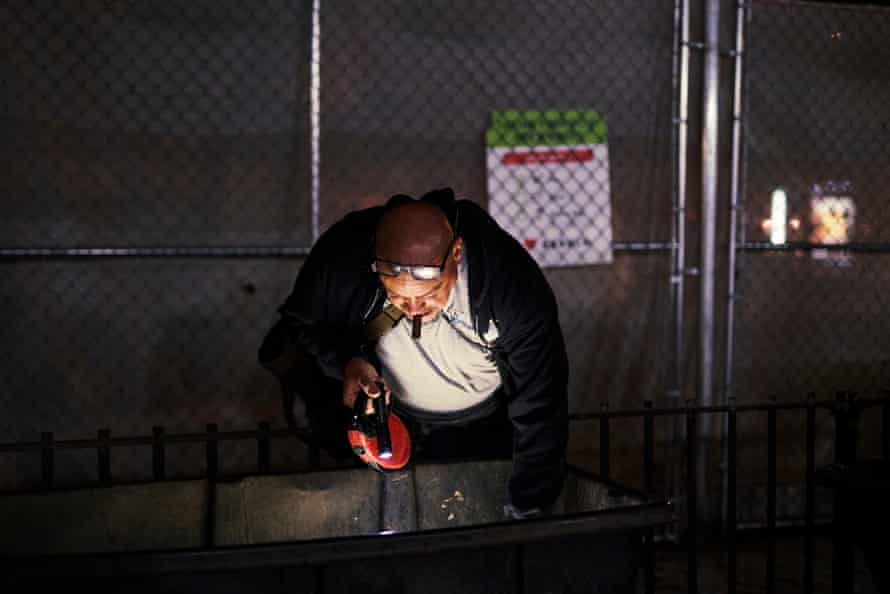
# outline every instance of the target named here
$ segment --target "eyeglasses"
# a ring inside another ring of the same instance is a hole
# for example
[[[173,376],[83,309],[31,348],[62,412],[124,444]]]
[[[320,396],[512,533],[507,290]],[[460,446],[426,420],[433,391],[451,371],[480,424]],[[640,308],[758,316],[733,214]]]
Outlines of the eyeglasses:
[[[442,274],[447,264],[451,250],[458,236],[455,234],[449,243],[440,265],[405,265],[387,260],[383,259],[375,259],[371,264],[371,269],[376,273],[383,276],[395,277],[399,276],[402,272],[407,271],[416,280],[424,281],[437,280]]]

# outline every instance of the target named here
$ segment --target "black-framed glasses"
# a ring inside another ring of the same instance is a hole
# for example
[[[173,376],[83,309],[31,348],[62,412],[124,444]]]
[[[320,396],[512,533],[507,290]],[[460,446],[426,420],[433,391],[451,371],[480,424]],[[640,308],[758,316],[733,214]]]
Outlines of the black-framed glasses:
[[[452,239],[449,243],[440,265],[406,265],[391,261],[377,258],[371,264],[371,270],[382,276],[397,277],[403,272],[408,272],[415,280],[425,281],[436,280],[441,276],[445,269],[453,246],[458,237],[455,232]]]

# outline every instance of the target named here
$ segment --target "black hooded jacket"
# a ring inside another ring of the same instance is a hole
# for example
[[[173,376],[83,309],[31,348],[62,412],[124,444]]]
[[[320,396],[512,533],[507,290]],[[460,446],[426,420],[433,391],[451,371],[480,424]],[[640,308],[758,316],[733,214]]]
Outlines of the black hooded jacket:
[[[502,390],[514,429],[513,470],[508,489],[510,504],[523,509],[546,506],[556,498],[562,487],[568,430],[567,411],[567,387],[568,363],[554,295],[544,275],[527,251],[478,205],[466,200],[456,201],[450,189],[434,191],[422,197],[442,208],[451,221],[458,220],[457,232],[466,245],[471,316],[478,335],[485,335],[491,322],[497,326],[498,337],[491,348],[502,379]],[[363,325],[382,310],[386,296],[381,282],[370,268],[375,227],[386,207],[381,206],[354,212],[341,219],[320,237],[297,277],[293,291],[280,310],[280,324],[299,350],[314,356],[325,374],[340,379],[346,362],[363,351]],[[281,353],[261,352],[260,357],[265,366]]]

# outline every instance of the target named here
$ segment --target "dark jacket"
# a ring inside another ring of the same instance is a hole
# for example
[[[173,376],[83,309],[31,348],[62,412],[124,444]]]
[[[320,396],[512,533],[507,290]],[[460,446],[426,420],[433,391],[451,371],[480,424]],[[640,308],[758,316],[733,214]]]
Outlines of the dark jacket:
[[[477,333],[484,336],[492,320],[500,333],[492,348],[514,430],[513,472],[508,488],[510,503],[522,509],[549,505],[562,488],[568,428],[567,413],[567,358],[554,295],[541,270],[525,249],[476,204],[467,200],[454,201],[452,190],[441,190],[423,196],[440,206],[452,220],[457,212],[458,232],[466,246],[471,314]],[[349,214],[324,233],[313,248],[297,278],[292,294],[280,309],[280,323],[300,350],[315,357],[326,374],[340,379],[346,362],[362,350],[363,324],[381,312],[386,296],[382,284],[370,268],[374,229],[386,207],[374,207]],[[261,352],[260,358],[267,365],[281,353]]]

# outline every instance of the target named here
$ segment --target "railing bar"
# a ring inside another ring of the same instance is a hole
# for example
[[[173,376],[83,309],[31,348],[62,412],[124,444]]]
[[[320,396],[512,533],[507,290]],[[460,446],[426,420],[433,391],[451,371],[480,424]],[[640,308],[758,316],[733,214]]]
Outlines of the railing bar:
[[[654,417],[648,414],[643,417],[644,450],[643,473],[643,491],[647,497],[653,496],[654,482]],[[644,531],[644,584],[646,594],[654,594],[655,584],[654,530],[650,527]],[[645,400],[644,409],[651,410],[653,406],[652,400]]]
[[[218,426],[214,423],[207,424],[206,453],[206,475],[209,480],[216,481],[218,470]]]
[[[851,461],[849,458],[850,453],[848,445],[849,439],[848,431],[849,413],[848,409],[849,401],[846,392],[839,391],[836,396],[834,407],[835,435],[835,463],[847,464]]]
[[[5,247],[0,247],[0,259],[51,259],[122,258],[126,257],[139,258],[189,257],[212,258],[275,257],[298,257],[308,255],[312,247],[288,246],[245,246],[239,247],[221,246],[149,247],[116,247],[112,246],[78,247],[59,246],[35,248]],[[804,249],[829,249],[856,252],[885,252],[890,250],[886,244],[866,243],[841,244],[837,246],[821,244],[793,243],[778,245],[767,242],[746,242],[738,247],[747,251],[784,251]],[[633,240],[611,242],[612,250],[618,252],[663,252],[671,250],[675,244],[668,240],[657,241]]]
[[[737,579],[737,549],[736,545],[737,517],[736,507],[737,503],[736,481],[737,475],[737,416],[734,410],[729,410],[727,422],[727,439],[728,445],[727,468],[728,475],[727,480],[727,516],[726,520],[727,530],[727,578],[728,594],[735,594]]]
[[[165,478],[165,460],[164,437],[164,429],[160,426],[154,426],[153,431],[152,458],[153,464],[153,476],[155,481],[163,481]]]
[[[204,533],[204,548],[209,549],[214,548],[215,538],[215,525],[216,493],[216,481],[208,479],[205,484],[206,492],[206,503]]]
[[[777,454],[776,447],[776,410],[771,408],[768,412],[767,445],[768,455],[767,505],[767,557],[766,580],[766,594],[773,594],[775,587],[775,563],[776,537],[775,533],[776,515],[776,458]]]
[[[54,450],[67,449],[89,449],[98,447],[105,444],[96,439],[86,438],[82,439],[60,440],[54,441],[52,446]],[[29,442],[16,442],[0,444],[0,453],[20,453],[43,450],[44,444],[40,441],[33,441]],[[154,440],[153,436],[120,437],[114,437],[109,439],[107,443],[110,447],[152,445]],[[207,441],[208,433],[188,433],[186,434],[166,434],[165,443],[203,443]],[[218,441],[231,441],[249,439],[257,439],[260,433],[258,430],[238,430],[240,431],[220,432],[214,437]],[[275,429],[268,432],[269,438],[288,438],[293,436],[293,431],[289,429]]]
[[[853,253],[862,252],[885,253],[890,252],[890,246],[885,243],[863,242],[856,242],[836,244],[828,244],[805,242],[787,242],[783,244],[776,244],[766,241],[748,241],[740,244],[738,248],[747,251],[774,251],[791,252],[800,250],[848,251]]]
[[[852,592],[854,579],[854,552],[851,538],[848,514],[850,504],[848,490],[841,484],[836,486],[834,507],[835,511],[833,530],[832,592]],[[835,422],[835,461],[844,467],[855,463],[855,433],[852,426],[854,412],[853,407],[857,405],[854,393],[840,391],[836,393]]]
[[[51,489],[54,481],[54,461],[53,432],[43,432],[41,438],[42,449],[41,452],[41,466],[42,470],[41,477],[42,488]]]
[[[189,434],[170,435],[166,437],[167,442],[174,443],[201,442],[206,442],[211,435],[207,433],[191,433]],[[230,437],[234,432],[219,432],[213,435],[214,441],[225,441],[233,439],[255,439],[257,435],[255,431],[239,431],[236,438]]]
[[[270,471],[270,456],[271,452],[269,434],[269,423],[264,421],[259,423],[259,429],[257,439],[258,473],[267,475]]]
[[[76,259],[99,258],[178,258],[189,257],[212,258],[279,257],[298,257],[308,255],[312,246],[303,247],[293,246],[282,247],[272,246],[244,246],[240,247],[220,246],[152,247],[104,247],[100,246],[90,247],[71,247],[61,246],[38,248],[19,248],[3,246],[0,250],[0,260],[35,259]]]
[[[599,451],[600,457],[600,474],[604,480],[609,480],[610,476],[610,418],[606,416],[602,416],[599,422],[599,433],[600,447]],[[608,403],[604,401],[601,405],[601,410],[608,411]]]
[[[54,440],[52,446],[53,450],[68,449],[88,449],[106,445],[112,447],[146,445],[152,445],[154,437],[150,436],[114,437],[102,443],[95,439]],[[687,408],[654,408],[652,409],[627,409],[569,415],[569,420],[574,421],[596,420],[604,416],[611,418],[626,418],[651,416],[655,417],[687,414]],[[810,406],[825,409],[831,409],[837,404],[833,401],[817,401],[813,403],[761,404],[739,405],[735,407],[737,412],[752,412],[773,410],[786,410],[805,409]],[[45,446],[41,441],[0,443],[0,453],[23,453],[42,450]],[[260,433],[256,430],[241,430],[216,433],[216,441],[226,441],[245,439],[256,439]],[[205,433],[165,434],[165,443],[205,442],[209,436]],[[861,408],[866,408],[870,405],[883,405],[885,416],[890,416],[890,398],[874,399],[859,398],[857,402]],[[699,414],[724,413],[729,412],[729,406],[721,405],[704,407],[690,407]],[[270,429],[269,438],[284,438],[293,436],[292,429]],[[889,430],[885,432],[883,450],[890,450],[890,420],[886,424]],[[885,456],[890,457],[890,451],[886,451]]]
[[[644,534],[644,590],[646,594],[654,594],[656,582],[654,536],[654,529],[650,526],[645,529]]]
[[[0,453],[26,453],[32,451],[41,451],[45,446],[40,440],[35,442],[30,442],[12,443],[0,444]],[[51,445],[53,450],[57,449],[55,442]]]
[[[525,547],[521,544],[513,546],[513,560],[514,566],[513,570],[514,586],[514,592],[517,594],[525,594],[526,588]]]
[[[206,502],[204,542],[206,548],[213,548],[215,540],[215,518],[216,496],[216,483],[218,471],[218,438],[217,440],[218,429],[217,424],[211,423],[207,425],[206,458],[206,485],[207,493]]]
[[[101,442],[97,439],[83,439],[61,440],[54,441],[53,449],[85,449],[94,448],[106,444],[110,447],[120,447],[146,445],[154,445],[154,435],[147,436],[119,437],[111,437],[105,442]],[[256,439],[260,434],[260,430],[238,430],[240,431],[218,432],[215,436],[216,441],[229,441],[249,439]],[[209,433],[186,433],[184,434],[166,434],[164,438],[166,443],[206,442],[209,437]],[[44,446],[41,442],[24,442],[20,443],[0,444],[0,452],[9,451],[20,451],[40,449]],[[287,430],[269,430],[269,437],[286,437],[292,434]]]
[[[687,452],[687,520],[688,524],[687,531],[688,536],[687,553],[688,592],[692,594],[698,594],[698,588],[697,521],[697,489],[696,480],[698,475],[697,468],[697,426],[696,411],[690,407],[686,414]]]
[[[650,496],[654,487],[654,417],[648,413],[643,416],[643,427],[644,445],[643,492]],[[646,411],[652,409],[652,401],[646,401],[644,405]]]
[[[890,461],[890,400],[886,400],[881,403],[882,413],[882,456],[885,461]]]
[[[805,521],[804,556],[804,594],[812,594],[814,585],[814,567],[813,563],[814,543],[815,497],[815,409],[812,405],[815,401],[815,395],[810,393],[809,400],[811,406],[807,407],[805,436],[806,448],[806,480]]]
[[[97,448],[98,478],[100,484],[107,486],[111,484],[110,459],[110,429],[101,429],[98,431]]]
[[[603,416],[614,417],[640,417],[650,414],[657,416],[686,415],[687,408],[655,408],[650,410],[642,409],[631,409],[611,410],[607,412],[574,413],[569,415],[569,420],[576,421],[596,420]],[[769,410],[804,410],[809,405],[805,402],[789,403],[780,403],[758,403],[735,405],[736,412],[763,412]],[[726,413],[730,411],[731,405],[713,405],[691,407],[689,408],[699,414]],[[875,405],[890,403],[890,399],[885,398],[877,399],[863,399],[856,400],[861,404]],[[835,405],[835,401],[825,400],[814,403],[817,408],[832,409]]]

